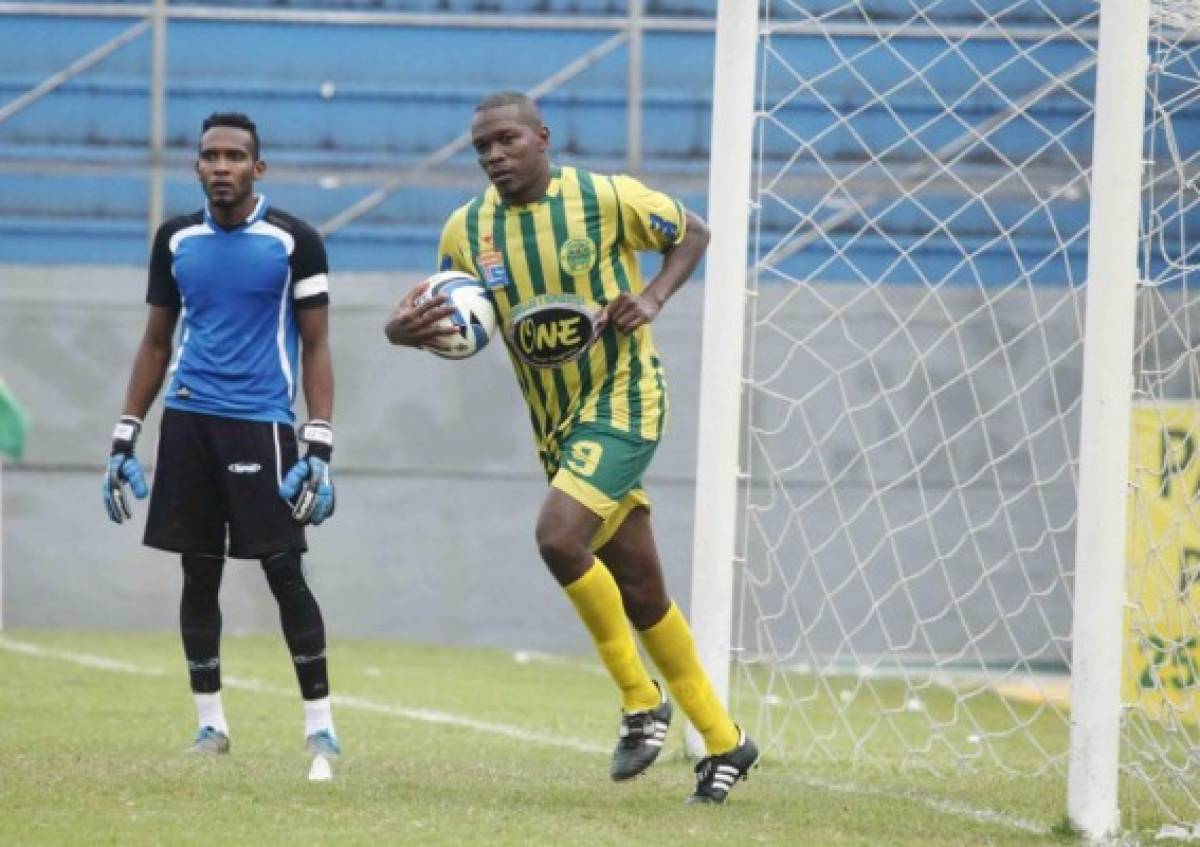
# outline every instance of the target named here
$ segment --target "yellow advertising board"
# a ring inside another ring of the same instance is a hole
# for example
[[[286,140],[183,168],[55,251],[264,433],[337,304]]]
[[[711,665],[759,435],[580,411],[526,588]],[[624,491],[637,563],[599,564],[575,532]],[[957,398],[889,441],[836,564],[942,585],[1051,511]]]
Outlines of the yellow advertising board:
[[[1132,421],[1125,627],[1125,659],[1122,701],[1158,718],[1196,722],[1200,717],[1200,460],[1200,405],[1193,403],[1134,406]]]

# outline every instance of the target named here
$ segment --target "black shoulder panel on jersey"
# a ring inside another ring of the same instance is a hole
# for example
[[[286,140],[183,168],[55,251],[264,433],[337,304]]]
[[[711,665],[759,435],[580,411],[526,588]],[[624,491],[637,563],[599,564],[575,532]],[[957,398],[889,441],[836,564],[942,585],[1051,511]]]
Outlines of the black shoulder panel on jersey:
[[[199,211],[191,214],[174,217],[161,224],[156,233],[153,243],[149,265],[146,301],[149,305],[180,308],[181,304],[180,294],[172,273],[172,256],[170,248],[171,238],[178,232],[188,227],[203,223],[203,212]]]
[[[270,207],[264,217],[265,221],[290,233],[294,240],[294,247],[290,260],[292,272],[293,285],[302,284],[313,277],[328,274],[328,262],[322,238],[315,228],[302,220],[276,207]],[[328,303],[327,289],[318,294],[296,297],[296,307],[324,305]]]

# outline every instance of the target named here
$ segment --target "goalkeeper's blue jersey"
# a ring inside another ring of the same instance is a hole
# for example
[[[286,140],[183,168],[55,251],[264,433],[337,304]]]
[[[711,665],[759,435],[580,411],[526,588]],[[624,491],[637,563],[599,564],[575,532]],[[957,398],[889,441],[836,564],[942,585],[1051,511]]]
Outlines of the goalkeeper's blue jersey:
[[[150,261],[147,303],[181,309],[181,325],[164,403],[169,408],[248,420],[288,423],[294,422],[293,404],[299,372],[299,339],[294,310],[328,305],[328,267],[323,243],[315,229],[281,210],[271,208],[261,195],[253,212],[241,226],[227,230],[214,221],[209,209],[168,220],[157,231]]]

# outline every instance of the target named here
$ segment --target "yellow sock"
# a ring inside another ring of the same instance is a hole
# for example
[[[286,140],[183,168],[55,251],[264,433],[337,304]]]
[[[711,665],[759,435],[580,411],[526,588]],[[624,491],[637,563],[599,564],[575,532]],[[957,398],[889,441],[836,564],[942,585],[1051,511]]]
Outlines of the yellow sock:
[[[738,729],[718,698],[704,669],[699,661],[690,627],[674,602],[660,621],[640,634],[643,643],[665,678],[671,694],[704,739],[709,755],[719,755],[735,748],[739,740]]]
[[[626,616],[618,587],[610,571],[597,557],[591,568],[580,578],[568,585],[564,589],[592,637],[602,661],[621,692],[622,708],[629,712],[655,708],[660,702],[660,695],[643,665]]]

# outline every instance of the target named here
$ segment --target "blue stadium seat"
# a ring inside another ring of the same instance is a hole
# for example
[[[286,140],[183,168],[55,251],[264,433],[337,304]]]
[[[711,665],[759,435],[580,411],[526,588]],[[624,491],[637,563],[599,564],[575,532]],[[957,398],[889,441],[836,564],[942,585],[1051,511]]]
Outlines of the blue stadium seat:
[[[168,210],[195,208],[199,196],[188,170],[200,120],[212,110],[245,110],[260,123],[266,160],[277,167],[266,188],[274,201],[315,222],[327,219],[370,189],[317,178],[326,171],[396,173],[463,133],[475,102],[497,87],[528,88],[609,37],[610,31],[351,26],[176,20],[169,25]],[[884,45],[843,33],[832,39],[808,34],[774,41],[781,62],[768,63],[767,89],[772,100],[791,94],[762,132],[765,173],[785,166],[803,137],[823,160],[850,168],[883,156],[893,168],[928,160],[928,151],[953,147],[975,169],[1039,154],[1039,165],[1088,160],[1091,130],[1080,100],[1091,84],[1086,75],[959,151],[958,142],[1021,96],[1087,59],[1078,42],[994,39],[960,41],[952,50],[941,37],[893,39]],[[59,165],[52,177],[0,172],[0,261],[144,261],[149,43],[144,36],[0,126],[0,162],[38,161]],[[712,33],[651,31],[646,34],[643,134],[644,172],[702,184],[707,173],[711,100]],[[960,273],[1002,280],[1023,271],[1003,245],[988,244],[995,220],[1019,220],[1021,205],[988,197],[988,207],[952,193],[873,210],[896,244],[921,244],[919,263],[861,238],[849,244],[853,263],[894,279],[940,278],[935,269],[954,269],[967,245],[979,246],[978,260]],[[469,150],[449,163],[457,178],[408,186],[329,242],[341,267],[429,267],[444,214],[483,184]],[[542,100],[557,159],[605,170],[623,170],[626,151],[626,55],[620,48]],[[70,62],[133,25],[132,19],[8,17],[0,41],[0,102],[7,102]],[[520,15],[624,15],[624,0],[218,0],[224,6]],[[912,0],[810,0],[788,6],[791,17],[851,21],[863,8],[876,20],[912,18]],[[1056,225],[1084,214],[1081,201],[1059,203],[1022,223],[1022,238],[1050,252]],[[646,14],[671,17],[713,16],[716,0],[645,0]],[[840,231],[789,264],[850,273],[837,245]],[[826,175],[810,164],[787,173],[802,185],[794,204],[820,211]],[[1006,2],[1000,19],[1006,24],[1054,24],[1045,2]],[[942,0],[935,6],[938,24],[980,23],[977,0]],[[768,244],[795,225],[794,214],[767,201],[758,220]],[[1052,13],[1060,21],[1093,19],[1093,0],[1055,0]],[[1200,114],[1182,112],[1175,131],[1200,139]],[[71,231],[64,247],[46,234],[55,229]],[[979,69],[995,68],[987,85],[978,85]],[[685,196],[690,207],[703,211],[703,196]],[[119,166],[119,175],[101,175],[102,166]],[[1075,268],[1078,251],[1063,261]]]

